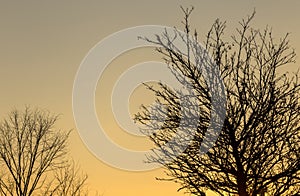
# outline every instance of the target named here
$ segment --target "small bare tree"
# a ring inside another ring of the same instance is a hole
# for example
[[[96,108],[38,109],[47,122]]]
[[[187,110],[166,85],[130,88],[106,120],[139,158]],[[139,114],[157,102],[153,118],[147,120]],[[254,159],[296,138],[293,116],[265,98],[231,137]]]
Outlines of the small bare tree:
[[[162,109],[156,106],[142,107],[142,111],[135,116],[136,121],[146,126],[143,132],[148,135],[157,147],[149,160],[161,164],[167,169],[168,179],[181,184],[181,188],[195,195],[204,195],[208,189],[220,195],[260,195],[266,192],[272,195],[296,195],[300,190],[300,128],[299,79],[298,75],[279,72],[279,68],[295,61],[295,53],[290,47],[287,35],[278,41],[273,38],[272,31],[268,28],[262,31],[250,27],[250,23],[254,16],[254,13],[246,19],[241,21],[236,35],[227,40],[224,37],[225,23],[218,20],[213,24],[204,42],[205,49],[210,53],[225,85],[227,103],[226,108],[226,115],[221,133],[212,148],[205,154],[200,156],[199,149],[206,134],[210,122],[212,106],[210,89],[197,65],[193,63],[193,59],[201,59],[193,41],[199,42],[197,32],[192,33],[189,23],[190,9],[183,9],[185,16],[183,23],[185,27],[185,35],[175,29],[175,37],[166,31],[161,35],[157,35],[157,39],[153,40],[146,38],[144,40],[160,45],[157,49],[163,56],[170,69],[179,81],[184,84],[182,78],[187,78],[192,85],[196,101],[186,105],[180,105],[181,95],[162,83],[159,88],[149,86],[147,87],[157,95],[157,102],[164,105],[167,109]],[[190,144],[180,155],[176,154],[181,144],[165,145],[176,135],[179,125],[189,131],[189,124],[179,123],[182,119],[181,111],[189,112],[184,122],[198,122],[198,127]],[[185,43],[187,51],[178,50],[178,39]],[[170,162],[166,162],[170,157],[174,160]],[[200,110],[192,110],[196,106]],[[188,107],[183,111],[182,107]]]
[[[50,195],[71,196],[75,196],[80,195],[85,196],[89,195],[87,189],[84,189],[85,183],[87,179],[87,175],[80,172],[80,168],[79,167],[75,167],[75,162],[71,162],[66,164],[63,168],[56,170],[54,174],[55,177],[53,183],[51,183],[48,190],[44,191],[44,195]]]
[[[1,167],[0,186],[0,191],[1,195],[22,196],[39,195],[82,195],[87,176],[79,174],[74,168],[74,164],[70,164],[67,160],[67,140],[71,131],[66,132],[58,130],[54,126],[59,116],[51,115],[49,112],[40,110],[33,110],[27,107],[24,112],[15,110],[10,113],[7,118],[0,122],[0,163]]]

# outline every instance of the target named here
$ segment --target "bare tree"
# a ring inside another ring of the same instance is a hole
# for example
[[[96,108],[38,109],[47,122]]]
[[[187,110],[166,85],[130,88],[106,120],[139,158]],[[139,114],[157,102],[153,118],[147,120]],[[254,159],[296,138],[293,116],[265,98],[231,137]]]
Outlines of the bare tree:
[[[263,194],[267,192],[272,195],[296,195],[300,190],[300,149],[299,76],[295,74],[284,73],[278,71],[281,67],[289,65],[295,61],[295,52],[290,47],[287,35],[278,40],[274,39],[271,29],[267,27],[262,31],[252,28],[250,23],[256,12],[240,22],[236,34],[228,39],[224,38],[226,23],[216,20],[206,37],[203,46],[210,54],[219,72],[224,83],[226,94],[226,115],[221,133],[212,148],[204,155],[199,155],[199,149],[206,134],[209,125],[212,106],[212,97],[208,84],[203,78],[203,72],[199,71],[197,64],[193,63],[193,59],[201,58],[194,43],[199,41],[197,32],[191,33],[189,19],[192,9],[183,9],[185,16],[183,23],[185,27],[185,35],[175,29],[175,35],[165,31],[154,39],[144,38],[145,40],[159,45],[157,51],[162,54],[168,66],[180,83],[184,84],[183,78],[187,78],[192,85],[196,101],[186,105],[180,104],[182,94],[160,82],[159,87],[146,86],[156,94],[158,103],[163,105],[168,109],[163,109],[156,106],[142,107],[142,111],[135,116],[136,121],[146,126],[142,131],[149,136],[156,146],[154,154],[147,159],[151,162],[161,163],[166,169],[169,177],[163,179],[173,181],[181,184],[181,188],[195,195],[204,195],[208,189],[220,195],[239,195],[243,196]],[[189,124],[181,124],[183,107],[189,107],[183,111],[188,111],[187,122],[198,121],[198,127],[188,147],[177,157],[177,152],[180,144],[165,145],[177,134],[177,128],[184,125],[189,132]],[[178,50],[178,39],[185,43],[187,52]],[[198,110],[189,109],[196,106],[200,109]],[[174,160],[170,162],[165,162],[170,158]]]
[[[75,167],[75,163],[74,162],[70,162],[60,169],[55,171],[55,177],[54,182],[56,183],[51,183],[48,190],[44,192],[45,195],[49,195],[72,196],[82,195],[86,196],[89,194],[88,193],[87,189],[84,189],[85,183],[87,179],[87,175],[80,172],[80,168],[79,167]]]
[[[77,170],[74,169],[74,165],[69,162],[67,158],[67,140],[71,131],[66,132],[56,129],[54,126],[59,116],[51,115],[49,112],[37,109],[33,110],[28,107],[23,112],[15,110],[10,113],[7,118],[2,121],[0,125],[0,163],[1,167],[0,186],[0,191],[1,195],[15,195],[19,196],[42,195],[81,195],[84,187],[87,176],[79,174]]]

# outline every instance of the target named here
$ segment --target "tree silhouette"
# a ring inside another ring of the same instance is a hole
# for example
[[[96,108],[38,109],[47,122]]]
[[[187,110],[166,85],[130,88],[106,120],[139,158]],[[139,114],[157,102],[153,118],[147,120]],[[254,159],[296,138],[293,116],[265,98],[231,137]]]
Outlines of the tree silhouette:
[[[185,17],[183,22],[185,29],[183,35],[179,30],[174,29],[175,35],[165,31],[154,39],[144,38],[145,40],[159,45],[157,51],[162,54],[168,66],[180,83],[186,84],[182,78],[186,78],[192,84],[195,100],[189,105],[181,105],[182,94],[164,84],[159,83],[159,87],[145,85],[156,94],[158,104],[164,105],[165,109],[155,106],[142,106],[142,111],[135,115],[135,120],[144,126],[142,130],[155,144],[154,154],[148,157],[148,161],[162,164],[166,169],[168,177],[161,180],[170,180],[180,184],[182,189],[195,195],[204,195],[208,189],[220,195],[261,195],[267,192],[272,195],[295,195],[300,192],[300,147],[299,82],[297,73],[291,74],[279,70],[295,61],[295,52],[289,46],[288,34],[281,39],[276,41],[270,28],[266,27],[263,31],[252,28],[250,23],[256,12],[240,22],[236,34],[227,39],[224,38],[226,23],[216,20],[207,34],[203,45],[212,57],[224,83],[226,94],[226,115],[222,129],[217,140],[206,154],[200,155],[199,149],[207,132],[212,106],[212,95],[209,90],[209,86],[203,78],[203,74],[192,60],[201,58],[194,43],[199,41],[197,32],[191,33],[189,18],[193,9],[182,9]],[[189,124],[179,123],[182,119],[181,111],[188,111],[187,122],[198,122],[198,127],[194,135],[188,146],[181,154],[176,156],[181,144],[175,142],[168,146],[165,145],[178,133],[177,128],[182,125],[185,131],[190,131]],[[178,50],[178,39],[185,43],[186,51]],[[172,162],[165,162],[172,157]],[[190,109],[197,106],[199,110]]]
[[[69,161],[66,156],[67,154],[67,140],[71,131],[66,132],[57,130],[54,126],[59,116],[51,115],[49,112],[37,109],[33,110],[28,107],[23,111],[14,110],[10,113],[7,118],[2,121],[0,125],[0,163],[1,167],[0,180],[0,191],[1,195],[21,196],[40,195],[57,195],[61,196],[70,195],[74,196],[87,194],[85,187],[87,176],[81,173],[75,167],[74,163]]]

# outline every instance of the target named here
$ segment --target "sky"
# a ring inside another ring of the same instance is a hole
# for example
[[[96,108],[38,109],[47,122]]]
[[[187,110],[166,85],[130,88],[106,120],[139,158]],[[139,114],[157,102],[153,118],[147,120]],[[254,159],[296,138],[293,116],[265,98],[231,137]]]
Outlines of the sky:
[[[113,167],[96,157],[94,152],[90,151],[81,138],[73,115],[72,100],[73,87],[76,75],[84,58],[93,47],[106,37],[120,30],[141,25],[161,25],[181,28],[182,13],[179,6],[195,6],[191,21],[192,28],[197,28],[199,35],[205,35],[210,26],[217,17],[227,21],[227,32],[229,36],[238,25],[238,21],[256,10],[257,14],[252,24],[256,27],[263,28],[267,25],[272,27],[274,34],[278,39],[290,31],[290,42],[298,54],[300,50],[300,26],[298,21],[300,17],[300,1],[296,0],[281,1],[277,0],[244,0],[240,1],[234,0],[223,1],[215,0],[208,1],[200,0],[168,0],[160,1],[156,0],[148,1],[127,0],[125,1],[107,0],[89,1],[67,0],[63,1],[53,0],[2,1],[0,3],[0,74],[0,117],[2,118],[13,108],[23,108],[28,105],[47,109],[56,114],[62,114],[56,127],[67,130],[73,129],[69,142],[70,156],[81,165],[82,170],[88,174],[89,178],[88,183],[92,190],[102,193],[106,196],[134,196],[138,195],[177,196],[183,195],[184,192],[176,192],[179,186],[171,182],[156,181],[154,177],[164,177],[164,169],[157,169],[149,171],[127,171]],[[111,107],[111,96],[119,77],[135,64],[147,61],[161,61],[161,57],[151,48],[142,48],[126,52],[120,55],[109,64],[98,81],[95,93],[95,103],[98,120],[102,125],[105,132],[112,141],[125,148],[136,150],[149,150],[153,145],[145,138],[130,135],[121,128],[114,116]],[[128,104],[131,114],[138,112],[140,104],[150,104],[154,97],[140,85],[134,91],[131,95]],[[297,66],[287,69],[296,70]],[[121,101],[121,96],[116,101]]]

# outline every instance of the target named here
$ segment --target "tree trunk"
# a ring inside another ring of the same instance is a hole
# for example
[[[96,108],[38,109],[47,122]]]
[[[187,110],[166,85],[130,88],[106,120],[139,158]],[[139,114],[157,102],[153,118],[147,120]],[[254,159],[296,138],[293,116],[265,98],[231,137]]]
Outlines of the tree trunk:
[[[239,196],[247,196],[249,195],[247,191],[246,179],[245,178],[243,174],[241,173],[239,173],[237,177],[238,191]]]

